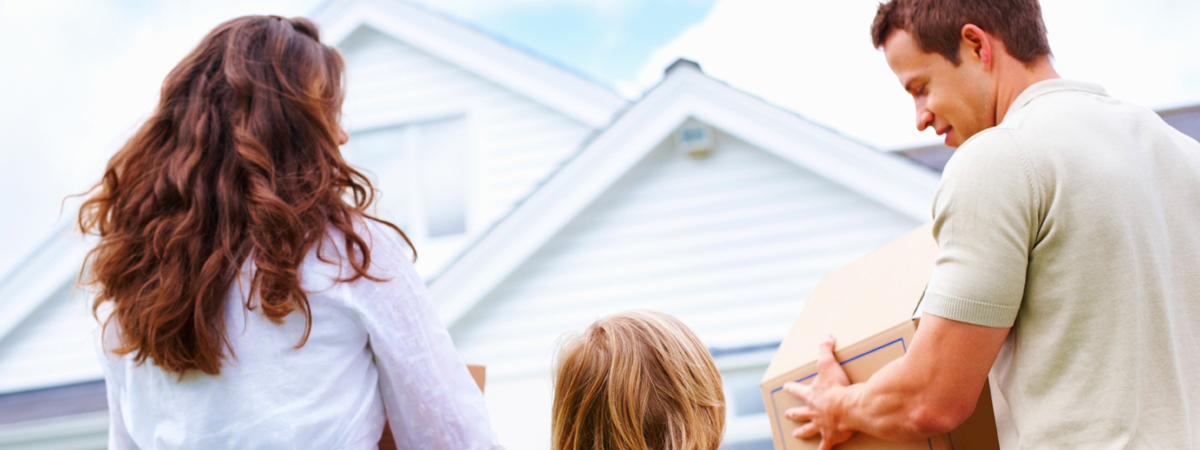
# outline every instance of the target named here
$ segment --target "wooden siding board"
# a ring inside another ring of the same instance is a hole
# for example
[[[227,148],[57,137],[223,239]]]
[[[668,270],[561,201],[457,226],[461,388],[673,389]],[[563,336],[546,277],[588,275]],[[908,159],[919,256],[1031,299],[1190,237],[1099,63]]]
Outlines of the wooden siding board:
[[[602,242],[613,251],[628,245],[638,245],[646,239],[654,239],[655,244],[698,235],[720,242],[743,235],[774,230],[778,233],[787,233],[781,229],[791,225],[802,231],[820,231],[838,228],[850,228],[869,227],[878,220],[873,217],[855,217],[855,211],[847,210],[843,203],[831,202],[829,212],[840,215],[840,221],[826,220],[819,216],[814,217],[808,214],[821,208],[795,211],[782,210],[763,205],[752,208],[740,208],[727,214],[720,212],[700,212],[691,217],[659,217],[657,223],[637,224],[631,222],[640,218],[635,216],[629,220],[608,224],[601,222],[592,224],[594,229],[602,229],[606,225],[612,226],[602,234],[563,236],[566,242],[557,245],[585,244],[589,242]],[[831,225],[819,230],[805,224],[807,220],[820,220]],[[700,233],[697,228],[708,228],[708,233]],[[656,218],[648,214],[642,217]]]
[[[614,310],[637,308],[654,308],[682,312],[690,315],[706,311],[731,310],[731,297],[740,303],[752,300],[791,302],[797,313],[803,300],[819,276],[787,273],[775,273],[757,277],[739,277],[733,280],[742,284],[735,284],[725,280],[712,281],[702,276],[681,278],[638,296],[633,296],[622,290],[610,291],[597,302],[595,298],[562,296],[560,303],[552,307],[544,307],[534,311],[508,311],[486,310],[489,320],[487,325],[478,325],[478,329],[469,333],[459,333],[461,343],[469,347],[470,341],[481,344],[492,342],[492,336],[506,336],[510,333],[530,334],[533,339],[543,339],[537,332],[553,333],[564,324],[584,320],[590,320]],[[759,303],[744,303],[743,308],[758,309]],[[794,317],[783,320],[790,324]],[[776,312],[782,317],[789,316],[781,312]]]
[[[725,231],[706,238],[710,244],[744,245],[758,241],[765,241],[772,246],[780,239],[800,233],[822,233],[839,230],[849,231],[878,225],[877,216],[869,212],[849,209],[836,211],[832,214],[818,217],[808,217],[801,213],[784,211],[776,215],[767,214],[756,217],[764,222],[739,227],[730,226]],[[694,235],[679,233],[667,235],[655,240],[654,245],[649,246],[631,237],[632,232],[622,232],[603,237],[574,233],[566,235],[546,246],[546,252],[569,252],[573,246],[596,245],[596,250],[586,253],[573,253],[563,256],[563,263],[602,263],[617,259],[648,257],[648,253],[664,250],[675,250],[684,251],[693,246]],[[532,268],[540,261],[530,261]],[[635,231],[644,229],[635,227]]]
[[[525,153],[554,153],[563,156],[572,154],[578,139],[578,133],[570,130],[527,135],[507,141],[491,141],[485,144],[486,156],[491,161],[501,161],[510,157],[519,157]]]
[[[440,65],[431,60],[415,60],[403,65],[371,66],[356,66],[347,75],[347,88],[357,91],[379,93],[394,91],[406,92],[413,86],[441,85],[454,86],[483,86],[480,79],[472,77],[451,66]],[[356,100],[361,101],[371,97],[358,96]]]
[[[549,130],[517,136],[510,139],[504,140],[493,138],[483,144],[488,157],[499,160],[509,157],[518,156],[527,152],[539,153],[554,152],[562,152],[573,153],[578,143],[579,136],[577,130],[569,129],[557,129],[553,127]]]
[[[490,168],[495,171],[500,172],[516,172],[525,170],[531,167],[536,167],[545,171],[547,168],[552,167],[562,161],[564,155],[558,151],[552,151],[543,153],[529,152],[525,152],[517,156],[501,159],[493,158]]]
[[[837,267],[839,262],[848,262],[847,257],[853,258],[854,252],[842,250],[846,247],[855,247],[873,241],[855,236],[849,238],[843,237],[823,242],[818,247],[791,243],[768,244],[749,247],[734,246],[702,252],[680,252],[677,258],[647,258],[606,265],[557,267],[553,270],[534,271],[524,272],[546,277],[546,282],[537,284],[539,290],[547,290],[551,292],[569,292],[580,290],[591,292],[609,287],[615,282],[627,286],[651,287],[678,278],[686,278],[695,273],[705,273],[708,280],[720,280],[726,277],[740,277],[755,270],[765,270],[780,263],[788,262],[792,271],[811,265],[817,270],[821,270],[827,263]],[[523,295],[534,294],[527,288],[521,290]]]
[[[473,335],[461,336],[460,344],[465,347],[473,347],[470,353],[485,353],[500,361],[506,354],[511,355],[544,348],[554,341],[545,339],[546,335],[556,336],[567,331],[584,327],[601,316],[625,309],[647,308],[685,314],[690,326],[698,333],[704,332],[707,340],[711,341],[710,332],[730,330],[736,333],[744,333],[746,329],[734,326],[736,317],[767,317],[773,320],[760,320],[755,327],[769,322],[781,327],[772,327],[771,333],[783,333],[794,320],[794,315],[788,316],[787,312],[799,312],[806,290],[795,285],[812,279],[798,278],[795,283],[764,284],[748,288],[715,287],[704,291],[697,290],[689,294],[664,295],[653,299],[638,298],[631,301],[611,301],[600,304],[571,304],[571,308],[557,308],[539,313],[536,320],[530,320],[528,313],[522,317],[502,316],[507,326],[482,328]],[[747,302],[753,301],[753,306],[736,311],[729,308],[729,295],[735,295]],[[495,342],[491,336],[523,335]],[[764,342],[780,340],[776,338],[750,342]],[[708,345],[722,347],[728,346],[712,342]],[[771,312],[764,312],[769,307]]]
[[[567,317],[576,312],[590,308],[606,309],[614,303],[638,304],[656,304],[669,308],[681,307],[686,308],[713,305],[729,307],[730,296],[735,296],[739,299],[753,297],[772,297],[776,295],[800,295],[812,287],[805,284],[820,277],[815,272],[809,273],[799,273],[789,270],[767,271],[768,267],[749,267],[722,277],[705,274],[681,275],[625,284],[599,287],[553,295],[528,295],[528,302],[539,303],[538,307],[526,306],[501,309],[488,309],[480,311],[489,313],[489,324],[470,334],[484,335],[507,327],[500,324],[505,321],[516,322],[510,325],[518,330],[524,328],[521,323],[535,322],[529,314],[536,314],[540,322],[542,315],[552,319],[558,314],[563,314]],[[630,294],[635,289],[637,295]]]

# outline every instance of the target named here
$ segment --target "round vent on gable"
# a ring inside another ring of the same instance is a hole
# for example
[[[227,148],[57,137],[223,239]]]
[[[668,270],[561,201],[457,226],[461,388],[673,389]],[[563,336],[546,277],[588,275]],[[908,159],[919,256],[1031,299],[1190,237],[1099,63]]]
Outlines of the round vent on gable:
[[[690,119],[675,134],[675,142],[677,150],[695,159],[703,159],[710,156],[715,146],[713,130],[708,126]]]

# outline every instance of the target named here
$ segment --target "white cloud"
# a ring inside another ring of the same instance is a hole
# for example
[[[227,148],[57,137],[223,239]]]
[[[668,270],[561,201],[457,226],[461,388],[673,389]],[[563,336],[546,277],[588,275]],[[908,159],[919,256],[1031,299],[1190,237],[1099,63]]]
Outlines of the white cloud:
[[[1060,0],[1045,2],[1043,7],[1052,46],[1056,55],[1056,66],[1062,76],[1101,83],[1113,96],[1154,107],[1172,106],[1200,102],[1200,2],[1186,2],[1174,0],[1148,0],[1136,2],[1108,0]]]
[[[709,75],[881,148],[899,148],[938,141],[933,132],[916,133],[910,97],[902,91],[880,52],[872,48],[868,32],[878,0],[720,0],[704,22],[699,23],[654,54],[636,81],[619,86],[623,93],[640,92],[660,79],[662,69],[679,56],[698,61]],[[1062,76],[1096,82],[1106,86],[1114,96],[1154,107],[1200,102],[1200,18],[1200,3],[1171,0],[1120,1],[1114,0],[1044,0],[1043,7],[1057,66]]]
[[[734,0],[718,2],[706,20],[686,31],[673,42],[654,54],[637,81],[638,86],[648,86],[660,79],[662,68],[680,56],[698,61],[707,74],[819,122],[832,126],[850,135],[877,145],[909,144],[929,140],[914,131],[910,102],[888,68],[881,53],[872,48],[868,31],[877,0],[806,1]]]

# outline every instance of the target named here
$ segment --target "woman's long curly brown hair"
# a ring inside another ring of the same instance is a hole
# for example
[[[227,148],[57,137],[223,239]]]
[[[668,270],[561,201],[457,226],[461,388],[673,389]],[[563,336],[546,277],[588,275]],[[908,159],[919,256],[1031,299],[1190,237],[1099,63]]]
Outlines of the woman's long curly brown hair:
[[[167,372],[182,375],[193,368],[216,376],[228,345],[224,317],[226,296],[249,258],[254,268],[245,307],[261,306],[262,313],[277,322],[298,308],[306,315],[306,330],[297,347],[304,346],[312,326],[311,309],[298,272],[307,253],[335,227],[344,238],[344,253],[355,273],[342,282],[369,276],[370,248],[354,227],[355,220],[377,219],[407,238],[399,228],[366,213],[376,193],[368,180],[344,161],[338,149],[344,63],[337,51],[320,43],[316,26],[306,19],[248,15],[220,24],[165,78],[156,111],[110,161],[94,193],[81,207],[79,223],[82,230],[100,235],[99,245],[89,253],[90,283],[100,286],[94,309],[111,300],[122,335],[116,354],[133,353],[138,364],[149,359]]]

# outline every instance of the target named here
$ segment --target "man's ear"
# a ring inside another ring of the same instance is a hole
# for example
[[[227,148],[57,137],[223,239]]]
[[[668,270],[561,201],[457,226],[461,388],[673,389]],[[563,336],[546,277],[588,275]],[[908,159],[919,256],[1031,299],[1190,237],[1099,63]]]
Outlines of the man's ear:
[[[967,24],[962,27],[961,33],[960,52],[965,53],[963,56],[972,57],[986,66],[990,66],[994,56],[993,41],[994,37],[977,26],[973,24]]]

